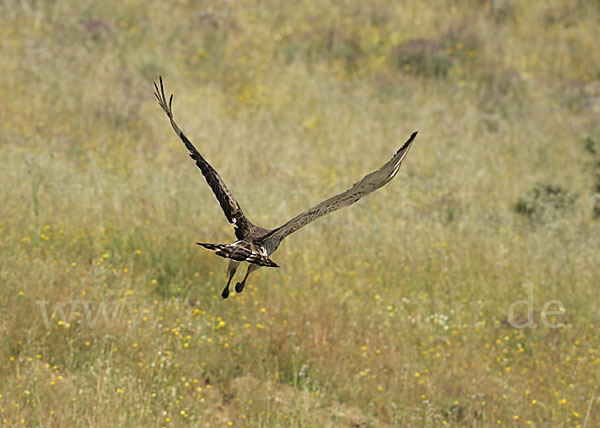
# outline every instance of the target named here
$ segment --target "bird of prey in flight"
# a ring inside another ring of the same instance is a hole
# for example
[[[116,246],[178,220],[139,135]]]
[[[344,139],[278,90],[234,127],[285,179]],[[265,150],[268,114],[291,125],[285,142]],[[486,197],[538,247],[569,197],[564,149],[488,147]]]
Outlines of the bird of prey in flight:
[[[269,258],[284,239],[304,226],[322,216],[355,203],[364,196],[385,185],[396,175],[417,134],[413,133],[388,162],[375,171],[364,177],[347,190],[324,201],[293,218],[275,229],[267,229],[254,225],[245,215],[223,180],[217,172],[198,151],[174,121],[172,109],[172,93],[167,103],[161,76],[160,79],[160,89],[154,81],[155,94],[159,104],[169,118],[171,125],[190,153],[190,157],[194,160],[214,193],[228,221],[233,225],[237,239],[234,243],[224,244],[197,243],[205,248],[216,252],[219,256],[230,259],[227,271],[228,281],[221,294],[223,300],[229,296],[229,286],[241,262],[248,262],[249,266],[243,279],[235,285],[236,293],[242,292],[249,274],[263,266],[270,267],[280,267]]]

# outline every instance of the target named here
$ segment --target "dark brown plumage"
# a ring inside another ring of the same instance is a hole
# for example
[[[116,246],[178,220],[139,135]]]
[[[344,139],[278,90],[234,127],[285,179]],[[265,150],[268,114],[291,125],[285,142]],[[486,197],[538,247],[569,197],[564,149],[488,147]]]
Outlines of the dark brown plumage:
[[[228,221],[234,225],[235,233],[238,240],[229,244],[197,243],[205,248],[214,251],[220,256],[230,260],[227,272],[229,278],[221,296],[226,299],[229,295],[229,285],[240,263],[245,261],[250,264],[243,280],[235,285],[236,292],[241,292],[250,273],[262,266],[271,267],[280,267],[268,257],[279,247],[282,240],[305,225],[324,215],[350,205],[389,182],[396,174],[416,136],[415,131],[387,163],[377,170],[367,175],[347,190],[326,200],[293,218],[278,228],[270,230],[257,226],[250,222],[218,173],[203,157],[175,123],[172,111],[172,94],[167,102],[161,76],[160,79],[160,88],[154,83],[156,97],[161,107],[167,115],[174,130],[181,139],[204,176],[216,197]]]

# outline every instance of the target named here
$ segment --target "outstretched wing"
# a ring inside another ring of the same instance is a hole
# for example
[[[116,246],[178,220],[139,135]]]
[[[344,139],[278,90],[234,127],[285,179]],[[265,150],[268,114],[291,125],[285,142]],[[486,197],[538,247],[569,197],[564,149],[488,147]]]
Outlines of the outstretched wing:
[[[275,243],[275,247],[286,237],[297,230],[318,218],[339,209],[349,206],[368,194],[383,186],[391,180],[396,174],[400,168],[401,164],[418,132],[414,132],[407,141],[395,154],[392,159],[377,170],[367,175],[346,191],[328,199],[293,218],[281,226],[275,229],[265,236],[263,242],[268,241]]]
[[[154,81],[154,86],[156,91],[155,95],[161,108],[165,111],[175,132],[181,139],[190,153],[190,157],[196,162],[207,182],[213,191],[228,221],[234,225],[235,229],[235,233],[238,239],[243,239],[249,230],[249,222],[242,211],[239,205],[216,170],[207,162],[181,130],[175,122],[173,117],[172,108],[172,102],[173,96],[172,93],[167,104],[163,85],[162,77],[159,77],[160,81],[160,90]]]

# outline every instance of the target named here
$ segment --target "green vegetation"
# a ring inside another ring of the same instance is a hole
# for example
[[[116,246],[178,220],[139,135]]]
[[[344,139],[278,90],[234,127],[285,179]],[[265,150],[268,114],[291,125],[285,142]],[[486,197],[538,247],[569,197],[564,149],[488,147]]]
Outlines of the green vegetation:
[[[539,183],[516,202],[515,208],[517,212],[530,218],[533,222],[546,220],[550,217],[563,217],[567,214],[564,211],[571,209],[577,198],[577,195],[571,193],[557,185]]]
[[[0,422],[9,427],[148,426],[263,427],[520,426],[592,427],[600,424],[600,220],[596,218],[600,100],[600,6],[597,1],[516,1],[506,0],[372,1],[180,0],[173,2],[126,0],[119,2],[6,0],[0,3],[0,183]],[[251,277],[244,293],[220,300],[226,263],[193,243],[233,241],[234,237],[213,195],[154,100],[152,82],[160,73],[175,96],[173,107],[178,123],[225,180],[250,219],[270,228],[349,185],[385,162],[415,129],[420,133],[395,181],[351,207],[321,219],[290,237],[273,257],[281,269],[262,269]],[[531,215],[517,213],[518,200],[528,197],[547,214],[532,227]]]

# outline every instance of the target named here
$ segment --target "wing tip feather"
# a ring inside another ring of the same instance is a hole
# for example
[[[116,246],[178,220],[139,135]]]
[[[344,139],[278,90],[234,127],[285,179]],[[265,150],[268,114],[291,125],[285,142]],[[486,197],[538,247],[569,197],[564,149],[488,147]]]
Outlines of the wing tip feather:
[[[399,152],[401,152],[408,149],[412,143],[415,139],[418,133],[418,131],[416,131],[412,133],[409,138],[401,147],[398,151]]]

